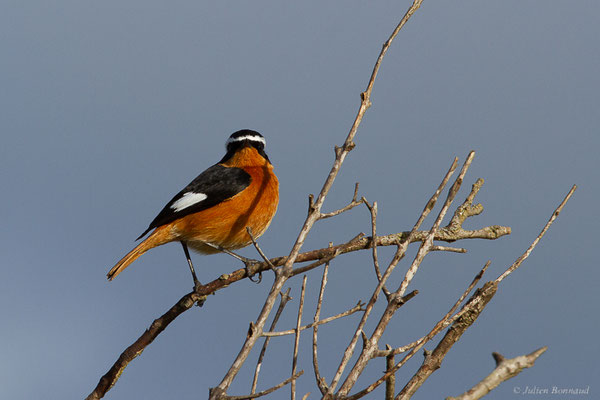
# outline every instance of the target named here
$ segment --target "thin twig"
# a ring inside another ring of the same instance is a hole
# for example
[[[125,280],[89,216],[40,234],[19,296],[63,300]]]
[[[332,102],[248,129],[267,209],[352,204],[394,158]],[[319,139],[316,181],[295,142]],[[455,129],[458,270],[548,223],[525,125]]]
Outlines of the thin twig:
[[[441,251],[459,253],[467,253],[467,250],[464,248],[457,248],[448,246],[444,246],[434,245],[430,248],[430,251]]]
[[[332,212],[326,213],[320,213],[319,219],[326,219],[335,216],[354,208],[364,202],[364,198],[358,199],[357,200],[359,183],[357,182],[355,185],[354,195],[350,203],[343,207],[339,209]]]
[[[436,204],[439,197],[446,186],[449,180],[455,171],[457,167],[459,158],[455,157],[448,171],[440,184],[425,206],[423,212],[421,213],[419,218],[408,235],[406,241],[410,242],[413,237],[416,236],[419,229],[422,224]],[[424,234],[420,241],[425,242],[428,238],[431,231],[423,231]]]
[[[306,288],[307,276],[305,275],[303,279],[300,299],[297,320],[295,332],[295,337],[293,353],[292,368],[292,376],[296,375],[298,353],[299,345],[300,333],[300,329],[303,311],[304,303],[305,292]],[[291,383],[291,400],[295,400],[296,396],[296,384],[294,379]]]
[[[520,266],[525,259],[527,259],[533,250],[552,224],[556,219],[568,201],[574,193],[577,188],[574,184],[568,193],[560,204],[555,210],[550,218],[540,233],[525,252],[505,271],[496,279],[497,284],[505,278]]]
[[[299,267],[294,268],[293,273],[292,271],[292,276],[303,274],[324,264],[328,263],[341,253],[335,250],[333,253],[322,258],[319,258],[311,264]]]
[[[368,209],[371,215],[371,225],[372,237],[372,255],[373,263],[376,275],[378,280],[381,281],[382,277],[380,270],[377,247],[377,238],[376,229],[378,208],[376,200],[371,206],[363,196],[363,201]],[[389,301],[390,291],[383,284],[382,290]]]
[[[313,321],[312,349],[313,361],[313,368],[315,376],[316,381],[320,391],[324,395],[327,391],[327,385],[325,380],[320,374],[318,362],[317,349],[317,345],[318,323],[320,320],[320,314],[322,306],[323,299],[325,287],[327,283],[328,272],[329,268],[329,263],[324,266],[321,284],[315,313]]]
[[[529,258],[528,257],[560,213],[577,188],[574,184],[563,200],[555,210],[550,218],[540,233],[524,253],[510,266],[493,282],[497,285],[505,278],[519,267],[525,259]],[[452,318],[456,319],[462,317],[462,314],[468,310],[463,309]]]
[[[359,311],[364,311],[364,303],[359,301],[355,306],[348,310],[339,314],[309,324],[299,327],[300,331],[312,328],[316,326],[323,325],[343,317],[348,316],[355,313]],[[269,337],[277,337],[295,334],[296,330],[292,329],[290,330],[272,332],[274,331],[264,332],[263,331],[262,336]]]
[[[254,394],[256,391],[258,377],[267,348],[270,340],[267,336],[261,349],[255,370],[251,390],[251,394]],[[280,303],[272,321],[270,328],[271,331],[274,330],[283,310],[288,302],[292,299],[289,295],[291,288],[288,288],[285,293],[280,292]]]
[[[252,399],[264,396],[269,394],[281,388],[291,382],[293,382],[299,378],[305,371],[301,370],[293,376],[283,381],[277,385],[266,390],[256,393],[248,395],[236,396],[220,396],[224,400],[241,400]],[[211,389],[211,395],[215,391]]]

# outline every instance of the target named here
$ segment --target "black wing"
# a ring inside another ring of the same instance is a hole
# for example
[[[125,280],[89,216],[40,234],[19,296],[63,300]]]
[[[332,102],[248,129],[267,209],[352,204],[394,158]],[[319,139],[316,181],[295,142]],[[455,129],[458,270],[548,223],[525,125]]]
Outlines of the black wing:
[[[219,164],[216,164],[204,171],[181,191],[173,197],[151,223],[148,228],[138,239],[144,236],[151,230],[155,228],[166,224],[190,214],[196,213],[214,206],[232,197],[248,187],[251,181],[250,175],[242,169],[233,167],[225,167]],[[181,200],[186,194],[191,200],[186,204],[181,204]],[[201,199],[200,193],[207,197]]]

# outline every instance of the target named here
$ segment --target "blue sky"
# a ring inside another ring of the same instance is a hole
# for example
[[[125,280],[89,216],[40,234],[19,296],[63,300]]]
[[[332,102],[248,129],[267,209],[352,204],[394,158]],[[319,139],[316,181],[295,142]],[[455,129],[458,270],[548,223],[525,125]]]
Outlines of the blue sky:
[[[134,241],[165,203],[197,174],[223,157],[225,138],[240,128],[260,130],[281,182],[280,209],[260,245],[270,257],[287,254],[304,219],[308,194],[318,192],[333,160],[332,146],[343,143],[381,46],[408,7],[409,2],[255,2],[61,1],[4,1],[0,18],[2,51],[0,105],[0,171],[2,222],[0,243],[3,277],[0,281],[1,349],[0,398],[84,398],[123,350],[155,319],[192,288],[181,246],[173,244],[150,251],[109,285],[105,272],[134,245]],[[534,367],[490,393],[489,399],[516,399],[515,387],[590,387],[597,394],[598,270],[595,237],[597,226],[600,68],[598,2],[589,1],[425,2],[396,39],[383,63],[367,114],[356,138],[357,147],[348,158],[324,207],[332,211],[350,199],[356,181],[360,182],[360,194],[379,204],[379,234],[409,230],[455,156],[464,159],[471,149],[477,154],[458,199],[463,199],[478,176],[487,180],[477,199],[486,207],[483,215],[470,219],[468,226],[508,225],[514,233],[497,241],[464,241],[468,254],[430,254],[410,288],[421,292],[395,316],[384,342],[398,346],[416,339],[442,315],[488,259],[492,260],[487,279],[494,279],[527,248],[573,183],[580,187],[553,227],[521,269],[504,281],[494,300],[414,399],[439,398],[463,392],[493,369],[492,350],[510,357],[550,346]],[[268,275],[260,286],[244,281],[212,296],[205,307],[188,311],[127,368],[107,399],[200,399],[217,384],[238,351],[250,321],[256,317],[271,280]],[[332,265],[323,316],[336,314],[367,298],[369,291],[359,284],[373,278],[368,252],[337,259]],[[318,223],[306,243],[306,250],[344,241],[370,229],[367,209],[359,208],[338,218]],[[320,330],[322,370],[329,378],[349,338],[340,332],[358,322],[354,317]],[[273,340],[259,389],[287,378],[292,339]],[[193,256],[200,279],[206,281],[240,267],[230,256]],[[298,383],[299,393],[316,393],[308,354],[299,359],[306,374]],[[281,329],[293,327],[301,279],[291,283],[295,301],[281,320]],[[321,271],[308,275],[307,310],[313,310]],[[248,393],[251,370],[242,370],[230,394]],[[422,360],[418,356],[399,375],[399,382],[409,378]],[[370,368],[357,389],[383,369],[383,362]],[[252,248],[241,253],[256,258]],[[308,335],[300,344],[308,350]]]

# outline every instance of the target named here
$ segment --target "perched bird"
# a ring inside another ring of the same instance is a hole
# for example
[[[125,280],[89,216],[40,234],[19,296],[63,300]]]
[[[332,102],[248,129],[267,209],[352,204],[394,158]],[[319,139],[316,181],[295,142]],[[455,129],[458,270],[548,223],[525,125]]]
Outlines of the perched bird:
[[[226,143],[226,154],[220,161],[203,172],[169,201],[138,240],[152,230],[151,234],[118,262],[107,274],[109,280],[113,279],[146,251],[169,242],[178,241],[182,244],[195,284],[199,283],[194,270],[189,253],[188,246],[198,252],[207,254],[233,250],[242,248],[252,243],[252,239],[247,230],[248,226],[256,239],[266,231],[277,209],[279,197],[278,190],[278,181],[268,157],[264,150],[266,142],[261,134],[252,130],[241,130],[231,134]]]

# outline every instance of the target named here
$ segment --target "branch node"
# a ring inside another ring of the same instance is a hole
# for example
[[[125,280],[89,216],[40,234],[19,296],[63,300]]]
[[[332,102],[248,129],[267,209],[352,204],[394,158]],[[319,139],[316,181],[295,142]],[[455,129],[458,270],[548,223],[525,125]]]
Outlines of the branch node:
[[[315,211],[314,196],[313,194],[309,194],[308,199],[309,203],[308,206],[308,210],[309,214],[313,213]]]
[[[495,361],[497,366],[501,364],[505,359],[505,357],[499,353],[497,352],[493,352],[492,355]]]
[[[360,93],[361,100],[361,104],[362,103],[365,110],[371,107],[372,103],[370,99],[370,89]]]
[[[363,340],[363,349],[365,349],[367,347],[369,340],[367,336],[363,330],[360,331],[360,332],[362,340]]]
[[[247,333],[247,337],[251,337],[254,333],[255,329],[255,325],[253,321],[252,320],[249,324],[248,332]]]
[[[417,290],[413,290],[413,291],[409,293],[404,296],[400,296],[396,293],[392,293],[389,297],[389,301],[397,307],[399,307],[403,305],[408,301],[417,295],[420,292]]]
[[[340,146],[335,145],[334,147],[334,151],[337,159],[338,158],[339,158],[342,152],[342,148],[338,147]]]
[[[358,310],[361,311],[365,311],[364,306],[367,304],[365,303],[360,300],[357,303],[356,307],[358,307]]]

